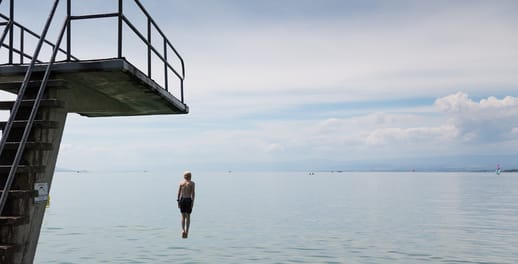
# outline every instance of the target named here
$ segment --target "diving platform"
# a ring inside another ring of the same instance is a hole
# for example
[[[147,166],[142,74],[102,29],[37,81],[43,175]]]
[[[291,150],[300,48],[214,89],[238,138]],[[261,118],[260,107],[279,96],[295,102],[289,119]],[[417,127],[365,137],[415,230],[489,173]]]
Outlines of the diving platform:
[[[66,89],[59,90],[60,99],[65,105],[66,111],[70,113],[77,113],[83,116],[92,117],[125,116],[174,114],[187,114],[189,110],[188,106],[182,102],[130,63],[124,58],[63,62],[56,62],[52,67],[52,80],[61,80]],[[0,69],[0,89],[15,93],[17,93],[29,65],[2,65]],[[44,74],[48,64],[35,65],[33,74]]]
[[[42,33],[37,34],[15,20],[14,0],[0,0],[0,7],[4,4],[9,4],[9,15],[0,13],[0,90],[13,94],[17,99],[4,101],[0,99],[0,111],[9,112],[8,120],[0,120],[0,130],[2,134],[0,141],[0,263],[33,263],[61,142],[68,113],[76,113],[83,116],[99,118],[117,116],[172,115],[189,113],[189,108],[184,100],[184,86],[185,72],[183,59],[166,37],[139,0],[118,0],[118,11],[110,13],[72,15],[72,0],[65,0],[65,8],[58,9],[61,0],[54,0]],[[83,59],[73,56],[72,22],[79,20],[89,21],[99,19],[114,19],[114,32],[117,36],[117,55],[107,58]],[[142,69],[131,64],[133,52],[125,53],[125,34],[134,34],[146,47],[147,66]],[[125,15],[124,9],[131,3],[147,18],[146,32],[140,32]],[[55,42],[49,41],[46,36],[52,21],[56,15],[56,10],[66,10],[65,21]],[[42,45],[53,54],[45,54],[46,60],[40,53]],[[36,38],[37,45],[30,44],[29,38]]]

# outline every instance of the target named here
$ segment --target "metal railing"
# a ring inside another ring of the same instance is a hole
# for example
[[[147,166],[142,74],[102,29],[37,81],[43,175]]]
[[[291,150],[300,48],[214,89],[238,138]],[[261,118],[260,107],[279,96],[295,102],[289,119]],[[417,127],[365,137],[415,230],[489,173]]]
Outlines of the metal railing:
[[[5,26],[3,33],[0,37],[1,48],[2,47],[8,48],[8,53],[9,55],[7,64],[16,64],[14,63],[24,64],[25,63],[24,59],[32,60],[33,59],[32,55],[26,52],[26,41],[27,37],[32,37],[38,40],[42,39],[42,43],[49,46],[53,51],[55,48],[57,46],[50,41],[41,37],[41,36],[22,25],[16,22],[5,15],[0,13],[0,18],[5,19],[7,22],[1,22],[0,26]],[[19,29],[20,33],[19,38],[19,48],[14,47],[12,34],[15,28]],[[69,55],[68,51],[58,47],[58,52],[59,52],[65,55]],[[79,59],[74,56],[69,56],[69,61],[78,61]],[[8,45],[4,43],[6,36],[7,38],[8,32],[10,36]],[[17,63],[14,58],[14,54],[20,55]],[[36,60],[37,63],[45,63],[37,59]]]
[[[164,74],[163,79],[163,85],[165,90],[170,92],[169,78],[171,73],[179,82],[179,94],[181,102],[184,103],[184,93],[183,84],[185,77],[185,71],[184,60],[139,0],[134,0],[128,1],[118,0],[118,9],[116,12],[84,15],[72,15],[72,0],[66,0],[66,7],[65,30],[66,47],[62,48],[58,45],[58,52],[66,57],[65,61],[79,61],[80,59],[73,56],[72,44],[73,40],[72,35],[73,22],[81,20],[92,20],[106,18],[117,18],[117,58],[122,58],[131,60],[131,56],[124,56],[124,37],[124,26],[130,29],[145,45],[147,49],[147,69],[139,69],[145,72],[148,78],[153,78],[153,66],[152,59],[154,54],[162,63],[161,70]],[[41,37],[22,25],[16,22],[14,18],[14,0],[10,0],[9,16],[0,13],[0,18],[4,20],[0,25],[5,27],[0,38],[0,48],[4,47],[8,49],[9,58],[7,64],[24,63],[24,58],[33,59],[25,50],[25,37],[30,36],[38,39]],[[130,20],[124,11],[124,3],[132,2],[146,19],[146,32],[141,32]],[[19,44],[18,48],[14,46],[14,28],[20,29]],[[152,43],[153,32],[158,32],[159,38],[159,48]],[[50,46],[53,51],[55,47],[55,44],[45,39],[43,43]],[[175,60],[179,62],[179,66],[174,67],[170,60]],[[14,58],[15,54],[20,55],[17,62]],[[45,63],[47,62],[38,60],[37,63]],[[4,43],[6,38],[8,38],[8,43]]]

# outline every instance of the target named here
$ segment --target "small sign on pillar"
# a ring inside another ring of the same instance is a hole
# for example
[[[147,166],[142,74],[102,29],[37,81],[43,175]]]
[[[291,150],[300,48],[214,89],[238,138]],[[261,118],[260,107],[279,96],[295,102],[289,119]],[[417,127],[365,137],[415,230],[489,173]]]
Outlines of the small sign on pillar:
[[[35,198],[35,202],[40,202],[49,200],[48,199],[49,191],[49,187],[48,183],[35,183],[34,187],[38,194]]]

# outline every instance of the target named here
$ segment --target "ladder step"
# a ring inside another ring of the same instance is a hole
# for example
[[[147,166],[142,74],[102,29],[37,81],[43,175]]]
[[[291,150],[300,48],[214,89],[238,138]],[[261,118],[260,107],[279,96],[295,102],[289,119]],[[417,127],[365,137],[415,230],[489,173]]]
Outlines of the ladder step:
[[[17,169],[17,173],[40,173],[44,172],[45,168],[44,166],[35,166],[19,165]],[[9,173],[11,169],[11,165],[0,165],[0,173],[4,173],[5,174]]]
[[[0,226],[7,226],[5,225],[12,226],[17,226],[26,224],[29,222],[29,218],[25,216],[0,216]]]
[[[13,93],[17,93],[23,83],[20,81],[13,81],[11,82],[0,82],[0,90],[8,91],[9,92]],[[66,81],[64,80],[48,80],[47,85],[46,87],[61,88],[66,88]],[[41,81],[30,81],[28,87],[28,89],[37,89],[41,86]]]
[[[63,107],[63,105],[61,101],[54,99],[42,99],[40,102],[40,107],[52,107],[59,108]],[[15,101],[0,101],[0,110],[10,110],[13,108]],[[25,106],[25,107],[34,105],[35,100],[23,100],[21,104],[21,106]]]
[[[10,190],[8,193],[8,198],[13,198],[17,199],[22,198],[33,198],[38,196],[38,191],[36,190]],[[0,197],[3,193],[3,190],[0,190]]]
[[[14,253],[18,247],[18,246],[11,244],[0,244],[0,260],[11,257],[9,256]]]
[[[47,143],[30,141],[26,143],[25,148],[26,149],[46,150],[48,151],[53,149],[53,147],[52,143]],[[6,142],[4,149],[10,150],[14,150],[18,149],[20,142]]]
[[[33,124],[33,127],[44,128],[50,128],[50,129],[54,128],[58,128],[59,126],[58,122],[54,121],[42,120],[35,120]],[[28,121],[26,120],[15,120],[13,124],[13,127],[18,128],[23,128],[27,126]],[[0,130],[4,129],[7,123],[7,121],[2,121],[4,122],[0,122]]]

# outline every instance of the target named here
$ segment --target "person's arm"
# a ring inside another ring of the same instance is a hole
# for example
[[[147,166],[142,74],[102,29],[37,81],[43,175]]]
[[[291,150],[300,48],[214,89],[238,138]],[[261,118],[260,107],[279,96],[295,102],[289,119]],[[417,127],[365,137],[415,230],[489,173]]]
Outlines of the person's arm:
[[[177,195],[177,202],[179,203],[181,193],[182,187],[182,186],[180,183]]]
[[[194,206],[195,194],[195,184],[193,181],[192,199],[192,208]]]

